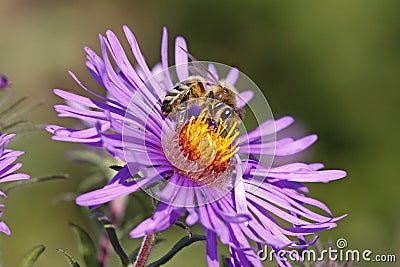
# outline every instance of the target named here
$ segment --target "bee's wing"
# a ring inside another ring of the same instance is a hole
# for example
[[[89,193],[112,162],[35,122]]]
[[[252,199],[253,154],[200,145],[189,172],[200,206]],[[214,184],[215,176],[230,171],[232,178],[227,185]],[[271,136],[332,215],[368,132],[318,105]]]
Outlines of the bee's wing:
[[[189,65],[189,73],[193,73],[194,75],[198,75],[205,78],[208,77],[211,79],[211,83],[209,84],[217,84],[218,82],[218,78],[201,62],[187,51],[187,50],[180,46],[180,47],[188,56],[191,61],[191,63],[193,64]]]

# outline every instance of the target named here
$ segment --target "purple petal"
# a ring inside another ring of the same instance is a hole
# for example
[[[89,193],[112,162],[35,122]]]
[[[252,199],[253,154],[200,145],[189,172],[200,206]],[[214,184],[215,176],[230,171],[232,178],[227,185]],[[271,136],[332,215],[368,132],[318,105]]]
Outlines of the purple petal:
[[[317,135],[310,135],[297,140],[290,138],[285,138],[278,140],[275,142],[268,142],[257,144],[250,143],[241,145],[239,153],[248,154],[248,153],[253,154],[258,154],[280,156],[287,156],[295,154],[303,151],[314,143],[317,139]]]
[[[86,193],[77,197],[75,201],[78,205],[85,206],[94,206],[102,204],[123,196],[127,195],[153,183],[157,182],[159,180],[163,178],[156,173],[153,177],[140,178],[131,182],[123,182],[132,176],[129,171],[127,167],[124,167],[122,172],[121,169],[113,179],[114,183],[107,185],[103,188]]]
[[[136,238],[151,234],[155,232],[159,232],[164,230],[171,226],[177,219],[183,215],[183,211],[181,208],[177,208],[161,202],[152,217],[145,220],[133,229],[130,233],[130,238]]]
[[[30,177],[29,175],[20,173],[16,173],[18,174],[13,174],[2,177],[1,178],[0,182],[7,182],[11,181],[22,180],[29,179]]]
[[[124,32],[131,47],[133,53],[137,61],[139,66],[143,71],[147,77],[148,79],[152,77],[151,71],[150,71],[143,55],[140,50],[138,43],[133,33],[129,28],[128,26],[124,25],[123,28]]]
[[[231,225],[232,229],[231,228],[230,233],[232,238],[232,242],[235,247],[240,248],[240,251],[239,249],[235,249],[237,258],[240,262],[243,267],[251,266],[262,267],[262,264],[260,260],[251,247],[249,243],[240,228],[240,227],[234,224],[235,225]]]
[[[180,36],[178,36],[175,41],[175,60],[176,70],[179,81],[182,81],[186,80],[189,76],[188,63],[187,46],[186,42],[184,38]]]
[[[186,219],[186,221],[185,221],[188,226],[194,225],[199,220],[199,216],[195,209],[191,207],[189,207],[185,209],[189,212],[189,214]]]
[[[183,206],[184,201],[183,197],[185,196],[186,187],[182,184],[186,182],[186,177],[183,177],[176,173],[174,173],[169,180],[165,187],[157,194],[161,199],[164,202],[172,204],[176,206]]]
[[[260,139],[261,137],[269,135],[280,131],[285,128],[286,128],[294,122],[294,118],[287,116],[286,116],[276,120],[269,120],[264,122],[258,127],[257,128],[246,135],[240,137],[241,143],[242,144]]]
[[[115,34],[111,31],[107,31],[106,34],[109,42],[109,49],[113,56],[118,67],[122,72],[124,75],[134,87],[138,88],[138,87],[142,86],[142,81],[139,76],[135,70],[132,66],[129,60],[126,55],[122,46],[118,40]]]
[[[301,204],[303,203],[299,203],[293,200],[291,197],[281,193],[272,186],[263,186],[265,187],[260,187],[256,190],[252,190],[251,197],[250,194],[247,196],[253,198],[253,196],[262,199],[271,203],[279,207],[288,211],[289,213],[298,215],[311,220],[318,222],[324,222],[329,221],[333,218],[326,217],[319,214],[308,209]],[[293,194],[297,194],[294,191]]]
[[[230,223],[234,223],[236,224],[241,223],[245,223],[251,220],[251,215],[250,217],[249,213],[243,214],[234,213],[224,212],[220,210],[218,213],[224,220]]]
[[[218,253],[218,249],[216,236],[215,232],[211,231],[212,230],[207,230],[206,247],[207,258],[207,262],[209,267],[219,267]]]
[[[86,97],[85,97],[72,93],[59,89],[54,89],[53,92],[57,95],[66,100],[73,102],[78,103],[87,107],[96,108],[97,108],[97,106],[93,104],[92,100]]]
[[[324,164],[320,163],[311,163],[313,164],[309,164],[309,168],[310,167],[314,170],[319,170],[324,168]]]
[[[284,156],[291,155],[295,154],[304,150],[313,144],[317,139],[317,135],[310,135],[297,140],[291,143],[286,144],[281,146],[277,146],[276,148],[275,155],[280,156]]]
[[[216,203],[211,203],[206,206],[209,217],[213,219],[212,220],[211,222],[213,227],[209,230],[216,232],[220,239],[223,244],[229,244],[230,239],[229,235],[229,231],[227,228],[227,224],[222,220],[224,219],[219,212],[218,204]]]
[[[165,28],[164,26],[163,31],[162,42],[161,49],[162,67],[164,71],[166,76],[165,79],[166,86],[169,91],[173,86],[171,79],[170,74],[168,70],[169,67],[168,62],[168,34],[166,26]]]
[[[2,221],[0,221],[0,231],[4,233],[9,236],[11,235],[11,233],[9,227]]]
[[[242,175],[243,174],[242,167],[240,159],[238,155],[235,155],[236,161],[237,161],[236,168],[236,176],[234,192],[235,198],[235,205],[237,213],[242,214],[247,214],[248,212],[246,200],[245,191]]]
[[[103,76],[103,82],[107,89],[109,94],[115,98],[117,102],[121,103],[124,106],[128,106],[132,96],[132,93],[116,73],[108,55],[107,48],[108,46],[111,51],[110,45],[111,46],[106,38],[100,35],[99,34],[101,51],[104,62],[106,72]],[[110,56],[113,56],[112,52]]]
[[[346,172],[339,170],[330,170],[318,171],[296,172],[275,172],[271,170],[264,170],[258,169],[250,172],[252,175],[263,176],[269,175],[268,177],[286,180],[288,181],[303,182],[328,182],[334,180],[340,179],[346,176],[347,174]]]
[[[308,224],[308,222],[304,220],[302,220],[296,217],[269,203],[262,200],[255,196],[249,195],[247,197],[248,201],[250,201],[257,204],[270,212],[283,219],[293,224],[300,225],[304,225]]]
[[[218,80],[219,78],[219,76],[216,68],[214,64],[209,64],[208,67],[208,69],[212,75],[208,75],[210,76],[214,76],[213,77],[210,77],[209,78],[211,81],[213,78],[214,77],[214,78]]]
[[[237,81],[237,80],[239,76],[239,72],[237,68],[232,68],[227,75],[226,79],[225,77],[225,82],[230,85],[233,86],[234,86]]]
[[[238,107],[240,108],[244,108],[249,101],[253,98],[254,94],[254,92],[250,90],[242,92],[238,96]]]
[[[213,229],[213,224],[212,226],[211,220],[209,214],[207,210],[207,206],[205,205],[199,205],[199,207],[197,207],[197,209],[199,216],[201,224],[207,229]],[[202,200],[202,196],[200,194],[198,190],[195,191],[197,198],[200,202]]]

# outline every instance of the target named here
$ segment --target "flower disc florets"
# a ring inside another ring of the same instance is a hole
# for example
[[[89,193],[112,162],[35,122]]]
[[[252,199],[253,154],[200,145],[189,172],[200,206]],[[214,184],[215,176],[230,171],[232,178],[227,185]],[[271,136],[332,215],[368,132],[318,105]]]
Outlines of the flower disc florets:
[[[185,103],[185,107],[190,106],[187,108],[179,108],[169,116],[165,123],[170,126],[164,129],[165,135],[163,140],[164,148],[164,152],[171,163],[176,167],[176,171],[186,176],[192,181],[200,185],[208,185],[212,184],[221,185],[231,185],[230,181],[234,167],[234,161],[232,157],[239,149],[238,145],[240,141],[237,137],[239,136],[238,126],[241,122],[235,114],[231,117],[229,122],[223,120],[212,110],[213,102],[219,102],[214,100],[207,100],[212,103],[205,108],[199,104],[200,100],[191,100],[189,104]],[[182,118],[182,112],[185,118],[189,118],[182,122],[176,122],[177,118]],[[197,109],[202,111],[195,114]]]
[[[212,183],[230,167],[232,157],[238,150],[238,141],[233,146],[233,144],[240,132],[234,132],[234,126],[228,131],[222,124],[222,119],[216,124],[209,117],[204,109],[198,118],[191,117],[190,121],[180,129],[178,140],[180,149],[184,156],[190,161],[198,161],[206,167],[202,172],[192,173],[188,174],[191,180],[207,184]],[[233,125],[236,126],[237,122]]]

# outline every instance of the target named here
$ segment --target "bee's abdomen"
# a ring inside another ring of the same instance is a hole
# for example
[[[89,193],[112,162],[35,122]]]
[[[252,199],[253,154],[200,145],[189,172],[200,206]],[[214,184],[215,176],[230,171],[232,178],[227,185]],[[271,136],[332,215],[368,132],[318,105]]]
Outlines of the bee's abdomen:
[[[173,108],[179,104],[180,103],[179,99],[183,96],[181,96],[182,92],[186,89],[180,84],[176,86],[172,89],[173,90],[168,91],[163,101],[161,109],[164,115],[167,116],[171,111],[172,113]]]
[[[205,87],[203,81],[197,78],[193,80],[188,80],[180,83],[174,86],[171,90],[167,92],[163,101],[161,109],[163,114],[166,116],[173,111],[174,108],[190,99],[196,98],[202,96],[205,92]]]

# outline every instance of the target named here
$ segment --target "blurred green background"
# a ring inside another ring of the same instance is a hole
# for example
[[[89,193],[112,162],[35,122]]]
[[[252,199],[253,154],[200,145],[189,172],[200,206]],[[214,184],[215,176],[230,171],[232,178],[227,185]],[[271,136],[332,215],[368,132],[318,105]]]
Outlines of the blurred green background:
[[[46,98],[46,104],[30,114],[30,119],[39,124],[74,124],[71,120],[57,118],[51,106],[62,101],[51,93],[53,88],[61,88],[76,92],[83,92],[66,73],[67,68],[73,71],[92,88],[98,88],[84,66],[85,54],[82,48],[88,46],[99,52],[97,34],[111,28],[123,40],[122,25],[127,24],[132,28],[150,65],[159,61],[162,26],[168,26],[171,48],[173,36],[184,35],[189,44],[190,51],[200,59],[220,62],[237,67],[255,81],[265,94],[276,117],[292,114],[306,133],[318,133],[319,140],[310,151],[308,161],[323,161],[328,168],[339,168],[349,171],[346,179],[328,184],[310,185],[311,196],[325,201],[336,215],[349,214],[336,229],[322,233],[321,238],[324,242],[342,237],[347,239],[349,249],[370,249],[376,254],[396,254],[400,262],[400,249],[399,176],[395,168],[399,162],[400,110],[400,22],[399,18],[400,2],[356,0],[352,1],[191,1],[180,0],[160,1],[102,1],[0,0],[0,71],[6,74],[12,82],[12,90],[19,96],[28,95],[32,101]],[[37,266],[69,266],[55,248],[62,247],[77,256],[76,241],[67,223],[71,221],[88,228],[83,211],[71,202],[56,203],[54,199],[61,193],[76,190],[77,186],[89,173],[85,165],[72,163],[65,159],[65,151],[77,146],[51,141],[49,134],[42,131],[13,144],[15,148],[26,150],[27,154],[20,159],[24,164],[23,171],[35,176],[64,172],[71,174],[70,180],[38,184],[12,193],[6,202],[7,208],[4,217],[14,233],[11,237],[0,236],[0,266],[11,267],[34,245],[45,244],[48,248]],[[170,262],[168,266],[205,266],[204,244],[196,244],[182,252]],[[172,243],[166,242],[155,249],[154,258],[161,256]],[[184,233],[173,228],[164,237],[175,240]],[[130,248],[138,242],[126,238],[123,243]],[[374,266],[398,266],[395,264],[373,264]]]

